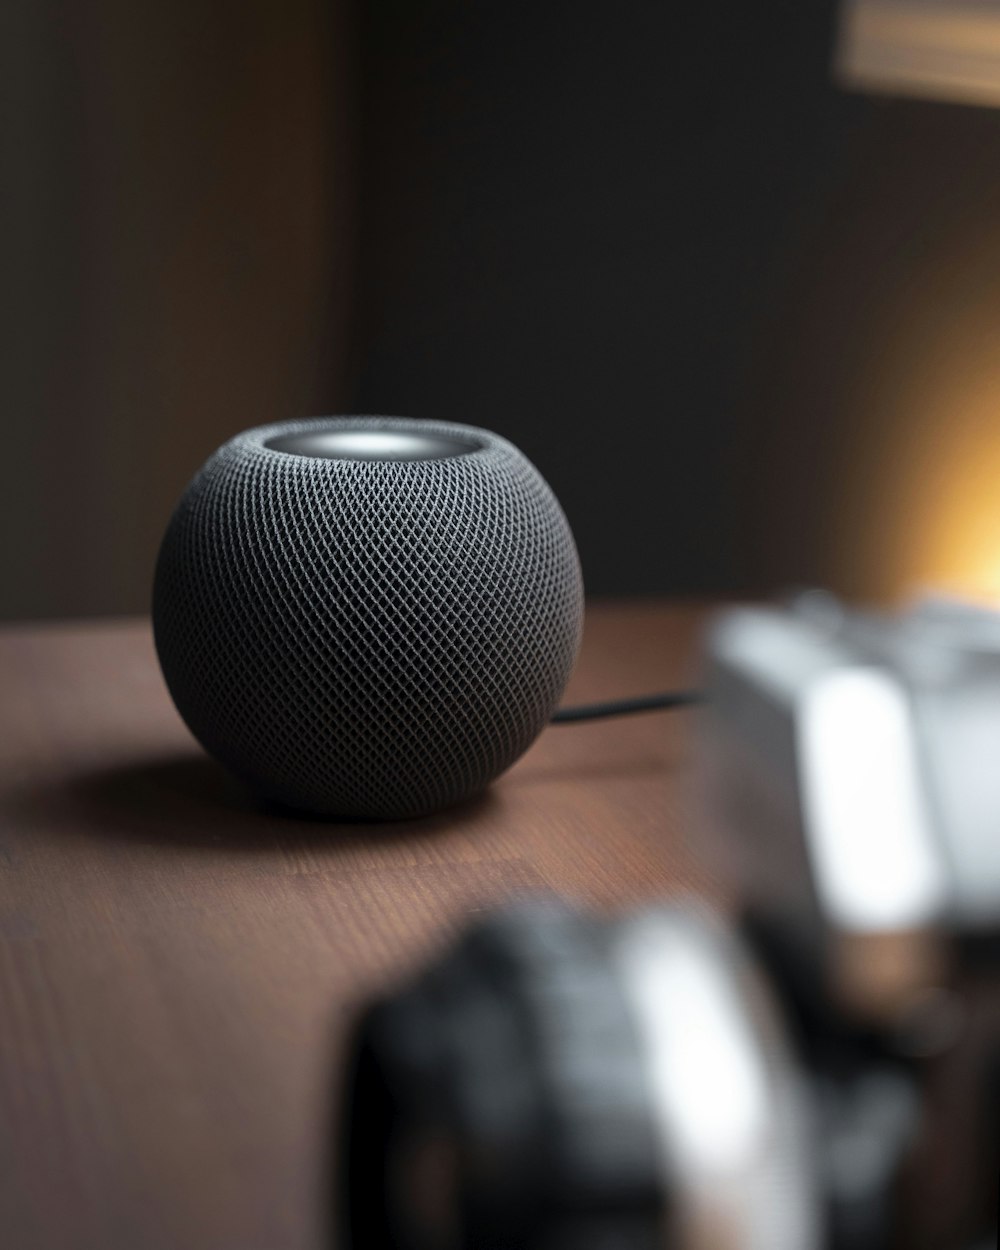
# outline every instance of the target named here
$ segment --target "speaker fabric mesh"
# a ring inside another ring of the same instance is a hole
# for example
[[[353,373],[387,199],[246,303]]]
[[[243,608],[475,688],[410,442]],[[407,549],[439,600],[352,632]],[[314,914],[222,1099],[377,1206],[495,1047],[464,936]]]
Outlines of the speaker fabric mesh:
[[[582,581],[572,533],[553,493],[525,456],[503,438],[473,427],[382,417],[348,417],[258,427],[233,438],[212,456],[184,493],[165,534],[156,570],[153,609],[155,642],[168,688],[184,720],[205,748],[264,795],[287,805],[337,817],[374,819],[413,816],[448,806],[478,791],[519,757],[547,723],[564,689],[579,647],[583,610]],[[265,445],[276,436],[337,429],[415,431],[461,438],[476,444],[469,454],[426,460],[345,460],[290,454]]]

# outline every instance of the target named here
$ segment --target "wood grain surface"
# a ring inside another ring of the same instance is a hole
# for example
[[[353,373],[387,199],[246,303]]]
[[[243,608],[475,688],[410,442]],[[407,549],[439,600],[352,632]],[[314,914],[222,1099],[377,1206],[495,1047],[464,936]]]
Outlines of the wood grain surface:
[[[480,800],[444,815],[393,825],[341,826],[263,810],[199,750],[180,721],[162,684],[145,620],[0,629],[0,1244],[7,1250],[316,1250],[325,1244],[324,1196],[332,1106],[344,1029],[361,1000],[401,976],[456,931],[468,914],[526,892],[555,890],[601,906],[620,906],[689,889],[712,895],[715,885],[699,862],[687,795],[693,711],[549,728],[521,761]],[[566,701],[587,701],[668,687],[695,679],[694,649],[703,609],[652,603],[607,603],[589,607],[584,649]]]

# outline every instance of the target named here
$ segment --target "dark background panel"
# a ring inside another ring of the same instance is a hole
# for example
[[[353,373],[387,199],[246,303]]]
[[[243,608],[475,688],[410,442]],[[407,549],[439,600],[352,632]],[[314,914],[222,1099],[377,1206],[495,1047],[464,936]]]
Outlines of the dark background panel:
[[[690,6],[627,2],[614,8],[569,3],[413,6],[376,0],[364,8],[361,283],[357,323],[359,407],[474,420],[501,430],[525,448],[554,485],[578,534],[590,587],[602,591],[745,589],[759,584],[770,570],[743,540],[758,477],[783,471],[760,443],[773,414],[760,412],[747,388],[754,354],[778,350],[773,323],[761,344],[760,330],[795,263],[798,238],[848,133],[865,115],[866,102],[838,94],[829,82],[832,5]]]
[[[0,616],[74,615],[147,610],[156,545],[182,485],[213,447],[241,427],[311,407],[320,375],[336,379],[350,282],[351,128],[349,93],[354,60],[341,6],[321,0],[154,0],[138,5],[122,0],[9,0],[0,7],[0,271],[0,408],[4,446],[0,464]],[[324,317],[337,334],[321,336]]]
[[[765,593],[798,582],[825,582],[846,593],[889,597],[926,580],[1000,590],[1000,425],[1000,110],[845,94],[830,75],[837,13],[833,2],[674,6],[646,1],[488,5],[390,0],[120,4],[14,0],[2,12],[0,132],[4,153],[0,367],[7,455],[0,459],[0,617],[144,611],[158,538],[184,483],[219,442],[249,424],[312,412],[377,411],[481,422],[519,443],[550,479],[574,526],[592,593]]]
[[[967,334],[950,333],[959,321],[988,327],[1000,321],[1000,115],[992,110],[845,94],[830,74],[837,15],[835,4],[673,6],[642,1],[619,4],[412,5],[371,0],[362,19],[361,270],[355,325],[356,405],[363,409],[473,420],[499,429],[524,447],[553,483],[577,532],[590,589],[605,592],[762,592],[797,582],[826,582],[847,593],[890,597],[923,580],[981,582],[985,573],[972,531],[989,524],[990,500],[959,516],[967,465],[939,466],[937,452],[957,423],[981,427],[969,456],[998,463],[998,435],[960,392],[962,375],[987,368],[988,352],[970,361]],[[919,411],[925,383],[940,391],[938,411]],[[1000,377],[983,381],[981,396],[1000,395]],[[928,353],[941,365],[935,379],[924,377]]]

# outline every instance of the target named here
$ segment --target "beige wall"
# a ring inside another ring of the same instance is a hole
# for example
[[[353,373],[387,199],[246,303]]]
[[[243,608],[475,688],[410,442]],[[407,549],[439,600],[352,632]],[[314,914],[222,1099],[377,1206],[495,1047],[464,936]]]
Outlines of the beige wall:
[[[7,99],[2,109],[3,191],[0,361],[4,410],[0,531],[0,617],[144,611],[158,538],[182,486],[213,447],[240,428],[337,404],[348,296],[353,194],[350,22],[330,0],[156,0],[58,4],[50,0],[11,0],[0,19],[0,72]]]

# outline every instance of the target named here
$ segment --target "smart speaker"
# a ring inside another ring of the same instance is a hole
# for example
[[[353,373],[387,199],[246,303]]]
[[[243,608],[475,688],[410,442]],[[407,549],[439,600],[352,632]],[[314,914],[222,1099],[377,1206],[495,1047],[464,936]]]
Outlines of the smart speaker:
[[[494,433],[464,425],[386,417],[339,417],[268,425],[243,432],[218,449],[188,486],[170,522],[158,557],[153,596],[154,635],[163,675],[181,716],[204,747],[263,796],[291,807],[338,818],[385,819],[416,816],[446,807],[476,793],[520,757],[547,723],[564,689],[579,647],[583,608],[582,580],[573,536],[559,504],[540,474],[518,449]]]

